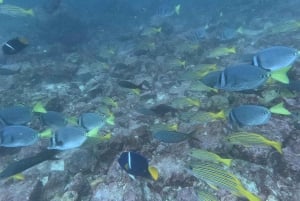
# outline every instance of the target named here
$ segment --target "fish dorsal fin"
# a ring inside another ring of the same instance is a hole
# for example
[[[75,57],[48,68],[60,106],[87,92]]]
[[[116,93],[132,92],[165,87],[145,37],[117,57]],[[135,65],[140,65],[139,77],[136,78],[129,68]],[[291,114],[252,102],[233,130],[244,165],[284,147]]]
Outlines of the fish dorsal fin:
[[[33,108],[33,112],[40,113],[47,113],[47,110],[46,110],[41,102],[37,102],[34,106]]]

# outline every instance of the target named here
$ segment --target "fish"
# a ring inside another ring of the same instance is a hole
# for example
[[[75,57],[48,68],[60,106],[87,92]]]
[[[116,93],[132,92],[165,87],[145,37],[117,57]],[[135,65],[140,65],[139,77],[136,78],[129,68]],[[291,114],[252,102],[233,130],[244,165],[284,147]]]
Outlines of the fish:
[[[48,111],[45,113],[41,113],[41,119],[44,124],[52,128],[54,128],[65,127],[68,123],[68,122],[66,118],[62,113],[54,111]]]
[[[172,113],[170,114],[174,117],[178,112],[179,111],[175,108],[165,104],[160,104],[155,106],[154,106],[149,109],[156,115],[161,116],[163,116],[167,114],[168,113]]]
[[[243,91],[256,90],[265,83],[271,77],[274,79],[283,83],[288,83],[289,80],[286,74],[287,73],[286,69],[280,71],[270,72],[259,67],[248,64],[238,64],[224,69],[220,74],[218,71],[210,77],[207,82],[211,81],[213,85],[212,79],[219,74],[218,80],[216,83],[215,88],[220,89],[227,91]]]
[[[106,122],[106,118],[104,114],[93,113],[89,112],[90,113],[82,113],[79,118],[78,121],[79,126],[83,127],[88,132],[94,129],[100,130],[98,129],[100,129],[104,126]]]
[[[224,27],[220,29],[219,28],[216,34],[216,38],[221,41],[229,41],[233,39],[237,38],[238,34],[237,29],[230,27]]]
[[[192,157],[198,159],[202,161],[205,161],[217,163],[222,163],[226,165],[227,166],[231,166],[232,160],[233,159],[226,159],[222,158],[218,155],[212,152],[206,151],[207,150],[196,149],[192,149],[189,154]]]
[[[189,134],[175,131],[165,130],[157,130],[153,132],[152,133],[153,138],[154,138],[162,142],[167,143],[178,143],[184,141],[193,136],[194,132],[188,133]]]
[[[152,133],[163,130],[173,131],[177,131],[178,129],[178,125],[177,123],[171,124],[157,123],[159,124],[154,124],[150,126],[150,130]]]
[[[217,65],[215,64],[201,64],[196,66],[192,69],[196,69],[194,70],[185,72],[180,75],[179,79],[184,80],[198,80],[202,78],[211,72],[216,71],[217,69]]]
[[[19,105],[15,106],[12,106],[0,109],[0,118],[4,121],[6,125],[24,125],[28,123],[32,120],[33,115],[32,110],[30,107]]]
[[[38,132],[31,128],[26,126],[18,125],[10,125],[12,126],[7,126],[3,127],[0,131],[0,146],[5,147],[20,147],[29,146],[34,144],[38,141],[39,137],[39,136]]]
[[[9,40],[5,43],[2,46],[2,50],[4,55],[11,55],[19,53],[21,51],[29,45],[28,40],[22,37],[17,37]],[[0,13],[1,11],[1,4],[0,6]]]
[[[120,82],[119,80],[118,85],[124,88],[126,88],[135,90],[138,95],[140,92],[140,91],[144,90],[144,86],[143,88],[144,83],[143,82],[140,84],[138,84],[138,85],[128,81],[124,80],[121,81]]]
[[[280,70],[283,68],[291,67],[291,66],[299,56],[299,52],[297,49],[283,46],[274,46],[258,51],[253,57],[253,65],[258,66],[264,69],[271,71],[275,71]]]
[[[297,31],[300,27],[300,21],[293,20],[290,20],[277,23],[279,22],[274,23],[274,25],[267,28],[266,30],[267,34],[273,35],[271,34],[277,34],[291,32]]]
[[[0,179],[4,179],[15,175],[24,171],[36,165],[48,160],[57,160],[56,155],[60,152],[57,150],[50,150],[44,149],[46,150],[43,150],[37,154],[36,155],[13,162],[7,166],[4,170],[0,172]]]
[[[171,106],[175,107],[173,108],[183,109],[187,107],[199,107],[200,105],[201,104],[199,99],[195,98],[183,97],[178,97],[180,98],[176,98],[172,101]]]
[[[209,58],[217,58],[228,55],[233,54],[237,53],[236,52],[236,48],[234,47],[225,47],[221,46],[219,47],[218,47],[210,51],[206,57]]]
[[[210,92],[212,91],[216,93],[218,92],[218,90],[214,88],[208,86],[202,82],[200,81],[195,81],[197,82],[192,82],[188,89],[186,90],[197,92]]]
[[[218,201],[219,199],[215,196],[214,195],[209,193],[210,192],[202,191],[198,191],[198,197],[199,201]]]
[[[4,4],[0,5],[0,14],[7,15],[13,17],[25,17],[29,16],[33,17],[35,15],[33,10],[31,9],[26,9],[13,5],[7,4]]]
[[[109,106],[111,106],[117,108],[118,108],[118,102],[113,99],[114,98],[106,97],[102,97],[101,100],[101,102]]]
[[[288,110],[284,108],[283,103],[279,103],[269,109],[265,107],[257,105],[242,105],[232,108],[229,114],[229,120],[231,124],[236,125],[240,127],[249,126],[255,126],[265,124],[268,122],[271,117],[271,113],[273,113],[285,115],[289,115],[291,114]]]
[[[200,79],[201,82],[207,86],[211,88],[217,88],[218,85],[220,85],[219,82],[219,80],[223,72],[224,71],[213,71],[208,73]]]
[[[22,68],[20,67],[16,69],[12,69],[4,67],[3,69],[1,66],[0,71],[0,75],[14,75],[20,73]]]
[[[199,28],[183,33],[183,37],[185,40],[197,43],[203,40],[208,38],[207,27],[199,27]]]
[[[244,132],[236,132],[227,137],[226,136],[226,141],[230,144],[238,145],[251,146],[255,145],[266,146],[270,146],[274,148],[281,154],[282,154],[282,146],[280,142],[274,141],[268,139],[262,135],[256,133]]]
[[[131,151],[127,151],[129,152],[122,152],[119,158],[118,157],[118,162],[122,169],[126,171],[133,179],[135,175],[136,176],[139,176],[147,178],[152,179],[155,181],[158,180],[159,175],[158,171],[155,167],[151,166],[149,166],[148,161],[148,159],[138,153]]]
[[[251,201],[261,201],[261,199],[246,189],[241,182],[235,175],[213,163],[205,162],[195,165],[197,166],[192,166],[192,174],[199,179],[203,180],[211,186],[225,189],[237,196],[246,198]]]
[[[34,105],[33,110],[35,113],[39,113],[42,123],[54,129],[57,128],[61,127],[65,127],[68,123],[68,121],[64,114],[60,112],[54,111],[47,111],[44,107],[42,103],[39,102]]]
[[[201,123],[206,123],[213,122],[219,120],[225,120],[226,118],[224,111],[225,110],[221,110],[221,111],[214,113],[216,112],[201,112],[203,111],[196,112],[193,116],[192,114],[189,118],[188,117],[189,121],[196,122],[194,121]]]
[[[182,5],[178,4],[172,7],[172,6],[166,4],[162,4],[164,5],[161,5],[158,9],[156,13],[156,16],[163,17],[169,17],[175,15],[175,14],[178,15],[180,14],[181,6]]]

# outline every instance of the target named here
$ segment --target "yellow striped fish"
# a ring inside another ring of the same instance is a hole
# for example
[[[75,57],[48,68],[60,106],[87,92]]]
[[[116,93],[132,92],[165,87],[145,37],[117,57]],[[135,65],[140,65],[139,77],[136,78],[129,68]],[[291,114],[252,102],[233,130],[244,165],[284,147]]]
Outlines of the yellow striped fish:
[[[214,186],[221,188],[223,188],[229,191],[235,195],[240,197],[244,197],[251,201],[260,201],[261,199],[247,190],[236,176],[229,172],[219,167],[215,164],[211,163],[202,163],[195,166],[192,168],[193,174],[198,178],[208,183],[209,185]]]
[[[1,5],[0,6],[0,14],[9,15],[7,16],[16,17],[33,16],[34,16],[34,13],[32,9],[26,9],[13,5],[7,4],[3,4]]]
[[[218,201],[217,197],[216,197],[213,195],[205,191],[199,191],[198,194],[199,201]]]
[[[232,162],[232,159],[226,159],[222,158],[218,155],[212,152],[206,151],[207,150],[196,149],[192,149],[190,153],[190,157],[191,156],[200,160],[212,162],[218,163],[219,162],[225,164],[226,166],[230,166]]]
[[[259,134],[247,132],[237,132],[231,135],[226,138],[229,143],[232,144],[248,146],[256,145],[265,146],[270,146],[274,148],[280,153],[282,154],[282,146],[280,142],[270,140]]]

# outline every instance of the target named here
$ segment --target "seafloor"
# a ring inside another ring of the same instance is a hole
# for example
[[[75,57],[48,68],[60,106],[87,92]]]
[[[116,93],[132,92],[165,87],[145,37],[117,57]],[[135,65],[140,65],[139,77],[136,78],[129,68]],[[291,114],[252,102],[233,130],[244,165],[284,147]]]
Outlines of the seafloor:
[[[27,24],[22,26],[25,31],[10,31],[15,34],[29,35],[30,46],[19,54],[11,56],[1,56],[1,67],[22,68],[19,73],[11,75],[0,75],[1,107],[21,104],[31,106],[38,101],[44,103],[47,109],[64,113],[67,117],[77,117],[84,112],[100,112],[108,108],[115,115],[115,125],[106,125],[101,132],[112,132],[112,138],[104,142],[87,142],[82,147],[65,151],[58,155],[59,160],[46,161],[23,172],[25,177],[22,181],[9,178],[0,181],[0,201],[143,201],[191,201],[202,200],[197,195],[199,190],[204,190],[214,195],[220,200],[227,201],[244,200],[221,188],[216,190],[187,172],[190,161],[189,153],[191,148],[199,148],[216,153],[223,157],[234,159],[230,171],[240,179],[245,187],[263,200],[274,201],[300,201],[300,137],[298,112],[299,108],[299,92],[295,91],[291,97],[279,92],[283,86],[275,82],[268,83],[256,93],[241,93],[218,91],[197,87],[191,88],[197,81],[197,77],[190,75],[185,78],[184,73],[199,70],[207,71],[202,64],[216,64],[218,69],[247,60],[248,56],[264,48],[277,45],[299,48],[300,26],[295,24],[287,27],[290,22],[299,22],[299,4],[295,1],[253,1],[244,5],[235,6],[228,3],[216,12],[202,8],[199,12],[183,5],[181,15],[161,16],[149,15],[142,19],[132,17],[115,16],[118,12],[111,8],[114,15],[106,12],[105,23],[96,24],[95,19],[89,24],[79,16],[65,11],[68,7],[61,8],[53,14],[44,14],[41,8],[36,7],[35,23],[31,19],[18,19],[7,16],[2,17],[15,23],[25,20]],[[294,113],[290,116],[273,115],[267,125],[243,128],[244,131],[259,133],[270,139],[281,142],[283,147],[282,155],[269,147],[247,146],[229,146],[223,138],[234,132],[227,120],[213,120],[205,117],[206,112],[228,111],[234,106],[244,103],[258,104],[268,107],[284,101],[285,107]],[[121,151],[135,150],[148,158],[151,165],[158,168],[160,175],[158,181],[142,178],[131,179],[120,167],[117,161]],[[162,143],[152,137],[151,129],[155,124],[178,125],[178,131],[186,133],[196,130],[196,135],[182,142],[173,144]],[[15,148],[0,148],[0,169],[3,169],[10,163],[33,155],[48,146],[47,140],[41,140],[31,147]],[[175,115],[167,114],[162,116],[140,114],[138,108],[148,108],[160,104],[172,105],[180,111]],[[147,87],[138,94],[117,84],[121,80],[126,80],[138,84],[147,81]],[[219,47],[236,47],[236,54],[208,58],[209,53]],[[230,26],[236,28],[243,27],[246,31],[219,37],[220,30]],[[200,106],[191,105],[184,103],[177,105],[174,100],[184,97],[200,100]],[[35,116],[29,126],[41,131],[47,128]],[[300,74],[297,61],[289,73],[290,79],[296,79]],[[102,102],[103,97],[110,97],[118,103],[118,108]],[[197,35],[198,27],[206,27],[204,36]],[[265,98],[270,91],[278,92],[273,98]],[[191,117],[198,113],[204,113],[201,119]],[[5,26],[9,31],[14,29],[10,24]],[[125,22],[116,23],[123,18]],[[31,28],[38,31],[30,32]],[[5,38],[0,36],[3,41],[9,37]]]

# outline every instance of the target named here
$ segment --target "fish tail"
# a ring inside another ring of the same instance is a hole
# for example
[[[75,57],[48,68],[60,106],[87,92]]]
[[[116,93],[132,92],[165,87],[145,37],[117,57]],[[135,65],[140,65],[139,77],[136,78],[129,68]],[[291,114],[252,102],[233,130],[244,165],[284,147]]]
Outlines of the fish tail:
[[[95,128],[89,131],[86,135],[88,137],[99,137],[98,133],[99,129],[98,127]]]
[[[236,53],[236,49],[237,48],[233,47],[228,49],[230,53]]]
[[[289,79],[287,75],[287,73],[290,69],[292,67],[290,66],[283,68],[279,70],[275,71],[271,73],[271,76],[273,79],[286,84],[289,84]]]
[[[221,159],[220,161],[229,167],[231,166],[232,160],[233,159]]]
[[[242,34],[244,33],[242,32],[244,32],[242,27],[240,26],[236,31],[237,33]]]
[[[247,198],[249,201],[261,201],[261,199],[257,196],[252,193],[244,188],[245,187],[241,186],[240,185],[241,189],[239,189],[239,195],[240,195]]]
[[[102,135],[99,137],[101,141],[103,141],[110,140],[112,136],[112,134],[110,133],[106,133],[108,134]]]
[[[180,13],[181,5],[179,4],[175,6],[175,12],[178,16]]]
[[[31,9],[29,9],[25,11],[26,14],[32,16],[34,16],[34,11]]]
[[[148,172],[149,172],[153,180],[156,181],[159,177],[159,173],[157,169],[158,168],[152,167],[154,166],[149,166],[148,168]]]
[[[274,148],[281,154],[282,154],[282,144],[279,142],[274,141],[271,141],[267,143]]]
[[[52,131],[49,127],[49,129],[47,129],[42,132],[38,134],[39,138],[51,138],[52,136]]]
[[[35,104],[33,108],[33,112],[40,113],[47,113],[47,111],[44,107],[41,102],[39,102]]]
[[[274,106],[269,109],[271,113],[279,114],[284,115],[291,115],[291,112],[287,110],[284,106],[282,102]]]
[[[113,114],[111,113],[107,119],[106,118],[106,123],[110,125],[115,125],[115,121],[114,123],[115,118]]]

